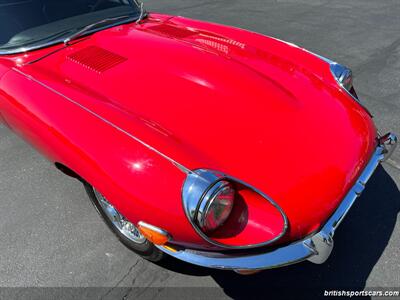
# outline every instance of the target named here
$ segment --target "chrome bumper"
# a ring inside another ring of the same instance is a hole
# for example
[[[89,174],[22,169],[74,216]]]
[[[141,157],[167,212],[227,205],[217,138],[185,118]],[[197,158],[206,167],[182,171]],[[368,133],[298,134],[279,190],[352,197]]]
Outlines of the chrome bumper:
[[[332,216],[317,234],[308,238],[269,252],[260,254],[233,256],[228,254],[196,251],[188,249],[182,250],[176,250],[170,247],[156,246],[161,250],[174,257],[189,263],[211,268],[241,271],[266,269],[279,267],[292,264],[306,260],[318,264],[324,263],[330,255],[334,245],[333,238],[336,229],[340,224],[348,212],[355,201],[364,189],[367,182],[370,178],[379,164],[390,156],[393,152],[397,143],[397,137],[390,133],[379,138],[379,145],[375,151],[371,159],[353,187],[346,196]]]

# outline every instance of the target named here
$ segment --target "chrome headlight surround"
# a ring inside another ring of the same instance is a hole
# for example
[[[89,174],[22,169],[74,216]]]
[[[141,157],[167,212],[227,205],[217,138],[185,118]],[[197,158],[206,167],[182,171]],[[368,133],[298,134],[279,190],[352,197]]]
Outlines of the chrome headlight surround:
[[[189,173],[188,174],[182,189],[182,198],[184,211],[190,223],[197,233],[205,240],[211,244],[222,248],[231,249],[246,249],[264,246],[266,246],[278,240],[284,236],[287,231],[289,225],[287,216],[283,211],[281,207],[268,196],[259,190],[236,178],[222,173],[221,172],[204,169],[198,169]],[[211,238],[200,228],[201,214],[204,213],[205,203],[210,200],[210,195],[215,194],[214,192],[229,183],[233,185],[238,184],[243,186],[255,192],[267,201],[278,210],[283,219],[284,224],[282,230],[279,235],[272,239],[262,243],[242,246],[233,246],[220,243]]]
[[[336,63],[332,63],[330,67],[333,74],[339,84],[347,90],[350,90],[352,87],[353,79],[352,70],[342,65]]]
[[[360,103],[360,101],[357,95],[353,86],[353,74],[351,69],[340,64],[331,61],[330,65],[330,69],[333,76],[338,84],[355,100]]]
[[[183,205],[187,216],[196,229],[200,229],[200,227],[203,222],[204,213],[213,197],[213,195],[224,185],[229,183],[219,174],[202,170],[197,170],[197,171],[189,173],[183,187],[182,194]]]
[[[368,114],[372,119],[373,116],[369,110],[362,104],[354,88],[353,83],[353,75],[351,69],[348,68],[340,64],[339,64],[326,59],[324,60],[330,63],[330,69],[333,76],[338,84],[342,89],[346,91],[346,93],[362,107]]]
[[[335,62],[325,57],[315,53],[307,51],[312,54],[329,64],[331,73],[336,81],[340,87],[344,89],[348,95],[349,95],[356,101],[372,116],[368,110],[362,105],[353,85],[353,73],[351,69],[345,66]]]

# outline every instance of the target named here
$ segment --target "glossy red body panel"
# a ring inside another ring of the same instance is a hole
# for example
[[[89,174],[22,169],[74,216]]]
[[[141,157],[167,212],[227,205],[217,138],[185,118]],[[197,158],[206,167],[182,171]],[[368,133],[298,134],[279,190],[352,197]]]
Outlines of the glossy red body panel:
[[[61,162],[72,169],[100,190],[125,215],[134,222],[141,220],[167,230],[176,242],[192,246],[215,248],[198,236],[187,220],[183,210],[180,195],[185,173],[172,160],[189,169],[203,168],[217,170],[238,178],[264,192],[279,204],[288,217],[290,229],[282,241],[299,239],[318,229],[333,212],[368,161],[376,145],[376,130],[368,113],[337,85],[330,72],[328,63],[300,48],[277,40],[239,29],[176,17],[152,15],[141,24],[126,24],[96,33],[64,49],[59,45],[21,55],[0,58],[0,111],[10,126],[54,162]],[[68,57],[90,47],[101,48],[123,58],[122,62],[100,73]],[[27,64],[56,49],[60,50],[32,64]]]

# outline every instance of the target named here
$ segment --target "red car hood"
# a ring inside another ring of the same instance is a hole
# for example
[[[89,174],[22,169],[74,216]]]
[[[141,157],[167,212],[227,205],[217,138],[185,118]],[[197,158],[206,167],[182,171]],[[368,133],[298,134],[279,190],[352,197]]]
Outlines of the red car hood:
[[[178,18],[153,17],[141,25],[129,24],[105,30],[26,67],[27,72],[132,134],[190,169],[202,168],[215,169],[241,179],[268,194],[282,207],[290,222],[290,238],[299,238],[317,229],[332,213],[369,159],[375,146],[375,128],[368,114],[350,97],[338,89],[330,73],[328,63],[297,47],[269,38],[237,29]],[[178,206],[182,199],[176,199]]]

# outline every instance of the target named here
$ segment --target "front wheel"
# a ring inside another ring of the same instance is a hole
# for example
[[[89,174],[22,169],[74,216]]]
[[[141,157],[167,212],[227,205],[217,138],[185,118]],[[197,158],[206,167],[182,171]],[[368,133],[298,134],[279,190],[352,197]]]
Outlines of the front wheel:
[[[160,261],[164,256],[164,254],[142,235],[135,225],[130,222],[120,213],[116,209],[102,194],[93,187],[87,183],[84,183],[85,188],[88,195],[96,209],[111,230],[119,239],[124,245],[144,258],[151,261],[156,262]]]

